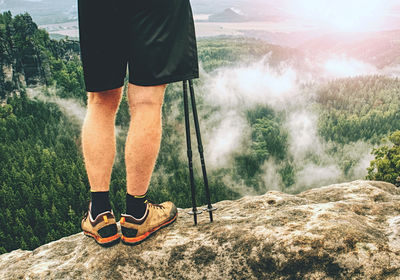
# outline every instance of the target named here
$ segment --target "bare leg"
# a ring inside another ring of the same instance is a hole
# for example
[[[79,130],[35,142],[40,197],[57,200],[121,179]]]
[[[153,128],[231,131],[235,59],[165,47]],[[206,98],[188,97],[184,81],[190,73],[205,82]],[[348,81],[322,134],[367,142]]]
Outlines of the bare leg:
[[[127,192],[131,195],[142,195],[147,191],[155,164],[159,152],[162,134],[162,106],[166,85],[148,86],[139,86],[129,83],[128,86],[128,98],[131,117],[130,125],[125,148],[125,158],[127,177]]]
[[[88,92],[88,104],[86,116],[82,128],[82,146],[86,169],[89,181],[91,187],[91,191],[108,191],[111,177],[112,168],[116,151],[115,130],[115,119],[121,98],[123,86],[115,89],[98,92]]]

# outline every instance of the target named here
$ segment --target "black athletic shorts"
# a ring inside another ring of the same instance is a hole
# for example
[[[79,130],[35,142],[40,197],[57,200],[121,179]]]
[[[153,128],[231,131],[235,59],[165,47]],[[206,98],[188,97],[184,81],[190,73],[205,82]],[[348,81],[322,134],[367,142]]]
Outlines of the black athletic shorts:
[[[129,82],[136,85],[147,86],[165,84],[190,79],[199,78],[198,59],[194,23],[190,0],[78,0],[78,18],[81,54],[86,90],[90,92],[107,90],[123,86],[127,71],[129,75]]]

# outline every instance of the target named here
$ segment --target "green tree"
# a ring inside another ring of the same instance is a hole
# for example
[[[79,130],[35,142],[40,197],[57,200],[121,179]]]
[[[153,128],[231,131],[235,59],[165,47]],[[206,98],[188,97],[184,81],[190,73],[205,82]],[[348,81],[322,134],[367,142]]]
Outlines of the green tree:
[[[400,131],[396,131],[387,138],[389,139],[384,139],[385,142],[391,141],[389,145],[384,145],[378,148],[373,149],[372,154],[375,154],[375,159],[371,161],[370,166],[367,170],[368,170],[368,174],[366,178],[370,180],[380,180],[388,182],[400,187]]]

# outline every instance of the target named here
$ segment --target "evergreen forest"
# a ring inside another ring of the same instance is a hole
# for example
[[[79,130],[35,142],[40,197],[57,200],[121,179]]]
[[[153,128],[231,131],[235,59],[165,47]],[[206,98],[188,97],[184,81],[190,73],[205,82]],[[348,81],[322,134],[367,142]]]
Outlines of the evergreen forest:
[[[81,119],[72,113],[73,109],[60,105],[64,101],[73,101],[78,109],[86,108],[86,95],[78,41],[65,39],[53,40],[45,30],[39,29],[28,13],[13,16],[9,11],[0,13],[0,242],[0,254],[17,249],[31,250],[43,244],[81,231],[80,221],[88,206],[90,190],[83,161],[80,133]],[[322,143],[323,152],[305,149],[300,157],[293,150],[295,140],[289,118],[298,104],[280,108],[262,102],[253,106],[245,107],[240,113],[249,132],[238,140],[225,165],[211,165],[207,170],[212,202],[237,199],[248,194],[263,194],[271,188],[293,193],[324,184],[324,180],[311,183],[302,180],[303,167],[328,165],[336,161],[338,175],[335,182],[358,179],[384,180],[398,185],[400,176],[400,79],[381,75],[367,75],[343,78],[334,78],[314,83],[303,83],[300,89],[308,102],[301,108],[317,116],[315,137]],[[299,50],[269,44],[261,40],[237,37],[200,38],[197,43],[202,77],[194,81],[204,148],[211,148],[212,143],[205,138],[214,127],[207,126],[221,122],[217,117],[225,110],[218,103],[212,104],[207,99],[210,77],[217,76],[221,69],[230,69],[237,66],[248,67],[267,54],[269,67],[279,67],[282,61],[295,61],[293,67],[302,67],[305,57]],[[180,208],[191,208],[189,173],[187,161],[182,91],[182,83],[174,83],[167,86],[163,108],[163,135],[161,147],[149,188],[149,198],[156,202],[171,200]],[[110,186],[111,203],[117,219],[125,210],[125,181],[124,145],[130,117],[125,93],[117,117],[117,153]],[[198,206],[206,204],[201,169],[193,123],[191,118],[193,160],[195,172],[196,197]],[[372,157],[369,167],[357,172],[362,158],[351,151],[361,149]],[[271,170],[278,183],[274,184],[266,176],[266,170]]]

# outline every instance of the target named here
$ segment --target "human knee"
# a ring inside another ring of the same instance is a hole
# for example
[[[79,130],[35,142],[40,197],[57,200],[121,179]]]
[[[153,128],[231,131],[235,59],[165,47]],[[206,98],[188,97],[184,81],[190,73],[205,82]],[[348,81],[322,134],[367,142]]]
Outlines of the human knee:
[[[130,89],[128,92],[128,99],[130,108],[139,108],[144,107],[149,108],[160,109],[163,103],[165,89],[167,84],[160,85],[154,86],[137,86],[130,84]]]
[[[98,92],[88,92],[88,106],[92,108],[101,107],[102,107],[102,110],[107,109],[108,109],[113,112],[116,112],[119,106],[122,95],[122,88],[117,89]]]

